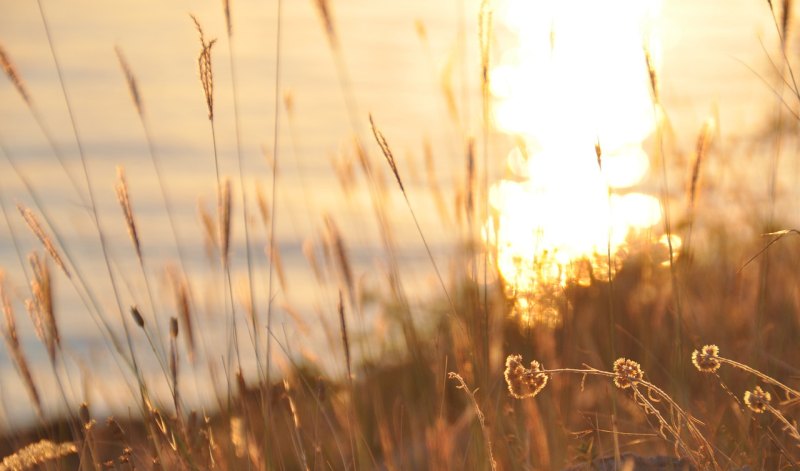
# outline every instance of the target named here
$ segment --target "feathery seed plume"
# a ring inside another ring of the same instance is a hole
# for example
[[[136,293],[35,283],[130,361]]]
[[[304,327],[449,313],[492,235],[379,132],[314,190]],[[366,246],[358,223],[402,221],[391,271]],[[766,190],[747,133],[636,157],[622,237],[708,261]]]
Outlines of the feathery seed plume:
[[[209,120],[213,120],[214,111],[213,94],[213,74],[211,56],[211,48],[216,43],[216,38],[206,42],[204,32],[198,20],[194,15],[190,15],[200,35],[201,51],[198,60],[199,74],[207,106]]]

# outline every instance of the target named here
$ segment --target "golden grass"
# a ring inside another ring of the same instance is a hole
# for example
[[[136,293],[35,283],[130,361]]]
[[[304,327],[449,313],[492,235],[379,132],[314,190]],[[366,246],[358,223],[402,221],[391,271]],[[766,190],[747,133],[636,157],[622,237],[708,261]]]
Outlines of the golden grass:
[[[78,452],[78,449],[74,443],[68,442],[58,444],[48,440],[42,440],[38,442],[31,444],[4,458],[0,466],[0,471],[24,471],[64,457]]]
[[[489,172],[476,163],[476,145],[488,150],[488,137],[460,136],[453,148],[464,150],[460,188],[451,196],[441,189],[429,140],[423,142],[428,189],[439,217],[460,245],[449,277],[440,272],[424,234],[413,210],[415,176],[404,182],[395,154],[371,115],[360,116],[352,96],[328,0],[314,1],[334,52],[353,125],[353,153],[334,158],[334,171],[347,195],[367,189],[383,244],[385,276],[374,276],[352,259],[344,238],[351,233],[335,214],[327,214],[320,223],[322,234],[305,237],[302,249],[318,284],[333,283],[339,299],[318,295],[318,316],[332,362],[346,377],[328,377],[303,336],[292,337],[257,318],[253,294],[259,288],[251,278],[246,301],[233,299],[230,265],[234,253],[231,181],[219,179],[214,126],[214,82],[210,42],[196,17],[191,16],[200,36],[199,74],[215,147],[217,219],[200,204],[198,212],[210,259],[221,260],[228,284],[225,314],[235,332],[236,308],[243,304],[250,315],[253,353],[267,356],[267,367],[248,377],[230,349],[219,362],[217,350],[202,343],[204,319],[191,304],[190,274],[165,262],[166,280],[162,295],[173,300],[160,310],[169,324],[168,334],[153,334],[135,299],[129,315],[146,336],[164,371],[164,378],[144,380],[135,362],[146,353],[130,349],[141,409],[131,413],[133,421],[95,423],[86,400],[67,424],[70,442],[43,441],[21,448],[13,435],[5,446],[19,450],[5,459],[0,469],[25,469],[74,454],[81,469],[376,469],[554,469],[571,464],[603,463],[610,455],[625,469],[647,460],[637,455],[654,455],[701,469],[733,469],[746,464],[761,470],[797,466],[800,440],[795,419],[800,396],[795,385],[798,320],[788,315],[768,321],[753,334],[747,306],[756,298],[753,276],[740,269],[732,282],[728,271],[750,248],[736,247],[721,260],[695,266],[678,258],[668,271],[647,254],[619,269],[614,283],[592,278],[590,286],[565,285],[560,327],[522,328],[508,318],[515,297],[469,266],[483,254],[479,237],[482,199],[489,190],[476,183]],[[445,297],[412,301],[403,288],[387,185],[356,128],[368,118],[373,136],[406,202]],[[57,370],[61,340],[55,316],[54,281],[46,260],[35,254],[31,256],[29,312],[58,378],[68,370]],[[19,295],[8,288],[0,271],[0,299],[5,318],[4,338],[34,409],[44,421],[42,398],[22,348],[12,308]],[[766,312],[798,314],[796,247],[786,245],[772,275],[764,299]],[[288,294],[292,285],[275,241],[275,183],[271,202],[257,182],[253,196],[270,241],[262,253],[278,275],[286,314],[295,315]],[[756,353],[770,356],[755,367],[720,355],[720,348],[710,344],[692,352],[691,362],[701,374],[681,376],[689,352],[674,341],[684,335],[693,342],[705,337],[738,354],[751,344],[753,335],[777,339]],[[493,25],[490,2],[482,1],[479,19],[480,77],[484,124],[488,127]],[[205,365],[227,395],[217,393],[218,410],[189,410],[182,401],[194,373]],[[143,275],[149,283],[127,181],[120,168],[115,189]],[[711,151],[712,130],[707,123],[696,142],[695,158],[689,169],[688,205],[702,207],[697,197],[701,165]],[[17,206],[25,222],[66,277],[71,277],[58,248],[30,208]],[[137,112],[143,114],[141,95],[131,69],[118,48],[117,55]],[[0,47],[0,64],[26,102],[30,98],[16,69]],[[442,92],[451,120],[457,121],[459,103],[448,81]],[[660,82],[649,52],[645,51],[651,90],[658,102]],[[784,44],[789,33],[791,2],[784,0],[779,24]],[[684,285],[688,317],[669,302]],[[167,384],[173,404],[162,404],[151,391]],[[59,431],[43,422],[35,433],[53,439]],[[229,40],[233,26],[228,0],[222,7]],[[248,224],[246,185],[240,175],[244,225]],[[283,103],[290,117],[296,112],[293,94],[285,93]],[[710,380],[719,382],[727,396],[720,400]],[[428,42],[428,31],[417,21],[417,36]],[[604,164],[599,141],[595,149],[598,167]],[[321,239],[325,257],[320,258],[314,241]],[[276,379],[268,371],[278,365],[283,376]],[[374,321],[374,331],[363,331],[365,320]],[[611,364],[608,372],[585,364]],[[266,348],[257,338],[266,326]],[[274,292],[270,285],[266,301],[272,307]],[[726,228],[710,236],[725,240]],[[538,358],[525,365],[523,357]]]

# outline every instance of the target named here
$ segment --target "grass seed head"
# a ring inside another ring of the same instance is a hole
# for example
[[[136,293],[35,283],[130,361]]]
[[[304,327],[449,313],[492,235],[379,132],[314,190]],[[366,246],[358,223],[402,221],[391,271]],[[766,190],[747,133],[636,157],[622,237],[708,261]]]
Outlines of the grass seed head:
[[[144,328],[144,323],[145,325],[144,319],[139,310],[137,306],[131,306],[130,309],[131,314],[136,324],[139,328]]]
[[[507,357],[504,375],[510,394],[517,399],[522,399],[535,396],[544,389],[550,376],[543,372],[541,364],[535,360],[531,361],[531,367],[527,368],[523,365],[521,355],[515,354]]]
[[[629,359],[619,358],[613,363],[614,381],[615,386],[621,389],[625,389],[630,387],[643,379],[643,372],[639,363]]]
[[[200,35],[201,51],[198,57],[198,62],[199,74],[207,106],[209,120],[213,120],[214,113],[213,92],[213,75],[211,49],[217,40],[215,39],[206,42],[204,32],[196,16],[190,15]]]
[[[30,95],[29,95],[22,79],[17,69],[10,59],[1,44],[0,47],[0,68],[2,68],[9,79],[25,102],[29,105],[31,104]]]

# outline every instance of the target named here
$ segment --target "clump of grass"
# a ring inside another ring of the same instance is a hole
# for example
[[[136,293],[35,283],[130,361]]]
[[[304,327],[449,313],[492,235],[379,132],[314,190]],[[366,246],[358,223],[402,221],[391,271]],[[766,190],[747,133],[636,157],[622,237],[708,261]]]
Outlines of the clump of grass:
[[[706,469],[720,469],[715,456],[714,449],[698,428],[699,421],[679,406],[670,396],[657,386],[644,379],[644,372],[638,362],[625,358],[618,358],[614,363],[611,371],[604,371],[589,367],[582,369],[564,368],[548,370],[542,369],[537,361],[533,361],[529,370],[522,366],[520,355],[511,355],[507,358],[505,375],[508,388],[512,396],[520,399],[533,397],[540,393],[548,383],[547,379],[552,375],[561,373],[576,374],[582,377],[581,385],[587,376],[597,376],[610,379],[618,389],[630,391],[633,400],[644,412],[649,417],[655,418],[657,422],[654,428],[662,438],[673,442],[676,452],[687,458],[696,466]]]

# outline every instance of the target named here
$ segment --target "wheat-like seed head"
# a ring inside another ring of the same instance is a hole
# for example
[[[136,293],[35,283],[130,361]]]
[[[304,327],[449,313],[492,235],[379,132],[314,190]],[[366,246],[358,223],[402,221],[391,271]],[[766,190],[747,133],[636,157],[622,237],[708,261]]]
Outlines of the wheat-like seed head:
[[[184,339],[190,360],[194,359],[195,344],[192,317],[187,283],[174,267],[168,267],[167,274],[169,280],[174,294],[176,305],[180,318],[184,325]],[[178,331],[178,322],[176,318],[172,318],[170,324],[170,333],[173,337],[177,337]]]
[[[141,246],[130,200],[127,181],[124,170],[121,166],[117,166],[117,183],[115,187],[117,198],[122,208],[125,218],[126,226],[138,258],[141,263],[142,255]]]
[[[229,37],[232,35],[232,23],[230,11],[230,0],[223,0],[223,6],[226,24],[227,33]]]
[[[118,46],[115,46],[115,52],[125,77],[130,93],[138,114],[141,116],[143,115],[143,107],[136,79],[132,71],[121,50]]]
[[[336,31],[334,25],[328,0],[314,0],[324,24],[327,36],[330,42],[334,47],[338,47],[338,40]]]
[[[373,134],[382,151],[403,194],[405,194],[405,189],[398,170],[395,159],[386,139],[376,126],[371,115],[368,116]]]
[[[32,299],[27,302],[26,306],[36,328],[37,335],[46,347],[51,360],[55,359],[56,350],[60,345],[60,333],[55,318],[52,286],[50,272],[46,259],[41,258],[34,252],[29,255],[29,261],[32,268],[33,278],[30,282],[31,286]]]
[[[1,44],[0,46],[0,65],[9,79],[23,99],[28,105],[31,105],[30,97],[18,71],[10,59]]]
[[[213,90],[213,76],[211,52],[211,48],[216,43],[216,38],[206,42],[204,32],[198,20],[194,15],[190,15],[200,35],[201,51],[198,57],[198,65],[200,78],[207,106],[209,119],[213,120],[214,113]]]
[[[38,220],[34,214],[30,209],[18,204],[17,207],[20,213],[23,217],[30,230],[34,233],[43,245],[46,250],[51,257],[68,278],[71,278],[70,272],[67,269],[61,257],[52,240],[39,223]]]
[[[231,186],[230,179],[225,179],[220,188],[219,187],[218,202],[219,234],[220,248],[223,264],[227,265],[229,257],[231,229]]]
[[[649,48],[645,47],[644,51],[645,61],[647,69],[654,101],[657,102],[659,101],[659,91],[660,85],[657,71],[652,56],[651,56]]]

